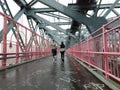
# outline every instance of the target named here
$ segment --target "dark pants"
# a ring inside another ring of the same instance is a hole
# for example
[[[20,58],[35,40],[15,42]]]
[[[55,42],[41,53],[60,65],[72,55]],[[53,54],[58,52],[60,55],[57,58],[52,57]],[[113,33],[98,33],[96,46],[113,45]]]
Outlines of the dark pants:
[[[56,56],[57,52],[57,50],[56,49],[52,49],[52,55],[55,56]]]
[[[61,59],[64,60],[64,52],[65,54],[64,50],[62,53],[61,51]]]

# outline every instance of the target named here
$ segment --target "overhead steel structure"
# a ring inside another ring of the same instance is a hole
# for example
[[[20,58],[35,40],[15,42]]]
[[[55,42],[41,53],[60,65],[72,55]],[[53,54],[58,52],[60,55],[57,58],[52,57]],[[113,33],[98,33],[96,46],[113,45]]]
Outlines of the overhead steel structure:
[[[80,40],[83,35],[82,35],[81,31],[83,26],[86,28],[89,33],[91,33],[96,30],[108,21],[106,17],[110,14],[111,10],[117,17],[119,14],[116,10],[116,8],[120,8],[119,0],[115,0],[113,3],[105,4],[101,4],[102,0],[77,0],[76,3],[71,3],[66,6],[62,4],[58,1],[52,0],[30,0],[32,1],[24,0],[13,0],[20,8],[20,9],[16,14],[15,16],[12,15],[11,10],[8,4],[8,1],[6,0],[0,0],[0,5],[4,13],[16,20],[18,20],[23,14],[26,15],[30,29],[32,29],[36,33],[38,28],[40,32],[43,32],[39,34],[43,35],[47,35],[52,39],[54,39],[59,45],[62,40],[66,40],[64,41],[67,42],[67,46],[69,47]],[[65,22],[52,22],[47,19],[42,17],[41,15],[57,18],[58,20],[59,21],[62,19],[67,21]],[[16,27],[13,23],[9,22],[8,24],[8,28],[7,33],[12,30],[14,35],[16,36],[16,32],[15,34],[14,29]],[[24,48],[24,43],[21,37],[21,35],[19,32],[19,38],[21,50],[24,51],[23,46]],[[58,25],[71,25],[71,27],[66,30],[65,30]],[[34,37],[35,35],[33,34],[28,43],[28,45],[29,47],[34,40],[35,42]],[[38,5],[41,3],[47,6],[47,8],[43,8],[40,6],[38,6],[39,8],[34,7],[34,5],[38,4]],[[2,37],[3,30],[1,30],[0,33],[0,41]],[[76,35],[76,32],[80,33],[78,34],[80,35]],[[55,28],[53,30],[50,28],[49,27]],[[101,13],[99,12],[100,10],[101,12]],[[88,13],[91,12],[93,13]],[[57,12],[59,13],[56,13]],[[61,39],[62,38],[64,39]]]

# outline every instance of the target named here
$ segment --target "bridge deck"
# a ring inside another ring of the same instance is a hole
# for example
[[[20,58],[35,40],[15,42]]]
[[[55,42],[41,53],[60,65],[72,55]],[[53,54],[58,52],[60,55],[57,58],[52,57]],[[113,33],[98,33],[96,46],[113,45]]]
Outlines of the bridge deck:
[[[74,60],[67,57],[65,57],[65,59],[64,64],[61,60],[59,55],[58,54],[57,61],[54,63],[53,64],[52,57],[46,57],[35,61],[30,63],[24,64],[20,66],[5,70],[0,72],[0,90],[88,90],[84,88],[87,88],[88,84],[92,83],[103,84],[93,76],[85,69],[76,63],[75,64]],[[70,68],[72,67],[77,67],[75,68]],[[106,90],[105,88],[104,90]],[[77,69],[78,68],[80,69]]]

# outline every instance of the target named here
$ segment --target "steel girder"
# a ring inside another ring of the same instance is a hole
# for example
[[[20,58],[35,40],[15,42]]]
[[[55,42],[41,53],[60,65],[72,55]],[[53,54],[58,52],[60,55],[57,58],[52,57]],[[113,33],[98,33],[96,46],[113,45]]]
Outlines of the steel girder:
[[[53,22],[54,24],[59,25],[71,25],[71,22]]]
[[[117,11],[113,9],[112,11],[114,12],[116,16],[119,16],[120,15]]]
[[[1,5],[2,9],[5,14],[8,15],[9,17],[14,18],[12,15],[11,11],[10,10],[6,0],[5,0],[2,1],[0,0]],[[7,26],[9,26],[7,27],[7,34],[11,29],[16,39],[17,38],[17,34],[15,30],[15,28],[17,29],[17,26],[15,24],[13,24],[13,22],[10,21],[8,21],[8,25]],[[18,33],[19,36],[19,38],[18,38],[20,42],[19,42],[20,47],[23,53],[24,52],[24,43],[21,36],[20,33]],[[2,37],[3,37],[3,30],[1,30],[1,32],[0,32],[0,43],[2,41]],[[19,15],[18,15],[18,12],[17,15],[15,16],[15,19],[18,19],[21,16],[19,12]],[[15,27],[15,28],[12,27]],[[19,17],[18,16],[19,16]]]
[[[28,45],[27,43],[28,49],[29,50],[31,46],[33,41],[37,44],[39,45],[38,42],[36,38],[36,34],[34,33],[33,33],[29,40]],[[28,23],[31,30],[33,30],[33,32],[36,32],[38,27],[37,28],[38,24],[37,21],[35,27],[33,24],[32,18],[28,18],[30,17],[26,18],[28,19]]]
[[[68,4],[68,7],[73,10],[78,10],[80,8],[89,8],[89,10],[92,10],[98,7],[100,8],[98,9],[105,9],[109,8],[114,4],[100,4],[100,6],[95,4],[88,6],[90,5],[86,6],[82,6],[75,4]],[[114,8],[120,8],[120,3],[117,3]]]
[[[18,20],[22,15],[25,11],[25,9],[21,9],[21,10],[17,12],[17,13],[13,18],[16,20]],[[12,30],[13,24],[14,23],[9,23],[7,31],[7,34],[10,30],[11,28]],[[1,30],[0,33],[0,40],[2,40],[2,36],[3,30]],[[9,12],[12,18],[12,15],[9,9]],[[8,6],[7,5],[7,7],[8,7]]]
[[[39,1],[36,0],[31,0],[31,2],[27,5],[31,7],[32,6],[37,2]]]
[[[54,38],[59,45],[61,43],[57,41],[60,41],[60,38],[56,37],[55,36],[55,35],[58,36],[60,35],[56,33],[58,32],[59,31],[55,30],[57,32],[55,33],[56,32],[51,32],[53,31],[49,29],[41,24],[41,20],[35,17],[34,16],[36,15],[30,16],[28,15],[29,18],[32,18],[28,20],[32,21],[30,20],[33,19],[34,19],[34,21],[39,25],[35,25],[37,26],[35,27],[34,28],[32,24],[32,30],[33,28],[35,33],[36,31],[36,27],[38,26],[40,28],[44,29],[46,34],[48,34],[51,38],[52,36],[52,40]],[[28,50],[29,50],[32,43],[34,40],[36,42],[34,38],[35,36],[34,32],[32,36],[31,36],[29,41],[27,45],[28,46]],[[31,21],[30,23],[32,23]],[[39,17],[39,16],[38,15],[38,17]],[[33,18],[33,17],[34,17],[35,18]],[[30,25],[30,27],[31,27],[31,26]]]
[[[33,5],[38,1],[36,0],[31,1],[28,5],[25,0],[21,1],[23,0],[20,0],[18,3],[17,0],[13,0],[22,8],[25,8],[27,10],[24,12],[27,16],[27,14],[25,13],[29,13],[26,11],[29,11],[31,9],[36,13],[50,12],[54,12],[57,11],[52,9],[46,8],[37,8],[35,9],[30,7]],[[36,31],[36,30],[33,25],[31,20],[32,18],[28,16],[27,17],[29,25],[32,31],[33,30],[35,33]],[[36,36],[33,34],[28,43],[28,51],[33,41],[36,42],[34,38]],[[38,23],[38,21],[35,22]],[[39,24],[41,23],[40,21]]]
[[[69,20],[67,21],[72,20],[68,17],[67,17],[55,14],[51,13],[41,13],[41,14],[53,17],[58,19]]]
[[[16,36],[17,38],[16,33],[13,27],[16,27],[16,25],[11,22],[9,22],[7,26],[8,26],[7,29],[7,35],[12,28],[13,33],[15,36],[15,38]],[[19,11],[13,18],[16,20],[18,20],[23,13],[24,13],[25,9],[23,9]],[[24,52],[24,48],[23,50],[24,46],[24,43],[20,34],[21,33],[18,33],[19,37],[19,40],[22,42],[19,42],[20,47],[22,51],[23,52]],[[2,40],[3,34],[3,30],[1,30],[0,33],[0,43]]]
[[[54,38],[59,45],[61,43],[58,41],[62,41],[61,40],[59,37],[60,37],[62,36],[58,34],[59,32],[59,30],[55,30],[55,33],[54,31],[49,29],[49,28],[46,27],[47,24],[48,25],[52,24],[52,25],[56,25],[57,28],[57,24],[53,23],[51,23],[48,21],[42,18],[42,20],[40,16],[36,15],[26,15],[30,18],[32,18],[36,21],[35,22],[39,24],[39,28],[41,28],[45,30],[45,34],[46,33],[51,36],[53,37],[51,38]],[[31,43],[33,40],[34,35],[33,35],[30,40],[28,44],[28,48],[29,50],[29,46],[31,45]],[[47,23],[46,24],[46,25],[44,25],[41,24],[41,19],[43,23]],[[58,36],[60,36],[58,37],[55,37],[55,35]],[[53,27],[54,27],[55,26],[53,26]],[[36,30],[36,29],[35,28],[35,30]],[[62,29],[62,31],[63,31],[63,30]]]
[[[18,20],[22,15],[25,11],[25,9],[23,9],[19,11],[18,12],[13,18],[16,20]],[[13,24],[14,23],[9,23],[7,31],[7,34],[10,30],[11,28],[12,30]],[[0,33],[0,38],[2,38],[2,34],[3,30],[1,30]]]
[[[93,31],[95,30],[106,22],[104,19],[105,18],[99,17],[95,17],[97,18],[91,17],[89,18],[82,14],[76,11],[72,10],[71,9],[71,8],[65,6],[59,3],[58,3],[54,0],[31,0],[31,2],[27,4],[27,6],[26,5],[26,4],[25,0],[23,0],[24,1],[23,4],[22,1],[22,0],[20,0],[18,1],[21,1],[22,5],[22,8],[28,9],[27,10],[23,12],[28,14],[29,10],[32,9],[30,10],[35,9],[33,10],[34,12],[34,13],[49,12],[59,11],[60,12],[70,17],[76,21],[80,23],[82,23],[86,25],[87,25],[88,28],[90,28],[90,32],[92,32],[93,29]],[[39,2],[40,2],[50,7],[51,7],[53,8],[46,9],[42,8],[44,9],[41,8],[40,10],[32,8],[31,7],[33,5],[38,2]],[[51,23],[53,24],[50,23],[52,22],[47,22],[47,24],[48,24],[53,27],[57,29],[57,30],[59,29],[60,31],[61,33],[61,31],[64,32],[64,30],[59,28],[56,24]],[[46,20],[41,19],[41,17],[38,19],[44,20],[42,21],[46,23],[46,21]],[[71,36],[75,37],[75,36],[71,34]],[[119,8],[119,4],[115,4],[118,5]],[[29,8],[30,9],[26,8],[27,7],[29,7]],[[21,7],[20,4],[19,6]],[[100,22],[103,21],[105,22]],[[15,1],[17,0],[13,0]],[[20,17],[19,15],[18,17]],[[109,5],[108,6],[109,8]],[[66,35],[66,32],[65,33]]]
[[[85,16],[87,15],[84,15],[78,12],[71,9],[70,8],[63,5],[59,3],[54,0],[37,0],[40,2],[58,11],[70,17],[79,23],[83,23],[83,24],[87,25],[88,29],[89,27],[90,32],[92,32],[100,27],[104,24],[107,23],[107,22],[104,17],[99,17],[93,18],[95,17],[91,17],[89,18]]]
[[[16,4],[23,8],[24,6],[24,9],[27,5],[27,2],[24,0],[13,0],[17,3]]]
[[[35,13],[43,13],[52,12],[56,12],[56,10],[49,8],[31,8],[32,11],[33,9]]]
[[[13,18],[12,14],[10,10],[6,0],[2,0],[4,1],[0,0],[1,5],[0,5],[5,14]]]
[[[33,10],[28,10],[30,11],[26,12],[26,15],[35,19],[35,20],[39,20],[44,22],[45,24],[53,27],[60,32],[62,32],[66,35],[67,34],[66,31],[61,28],[56,24],[52,23],[45,19],[35,14]],[[70,36],[75,38],[75,35],[73,35],[70,33],[68,33]]]
[[[60,44],[62,40],[60,39],[62,38],[56,37],[61,35],[59,35],[53,31],[46,27],[43,28],[47,31],[45,32],[51,35],[49,36],[52,36],[52,40],[53,38],[57,44],[60,45]]]
[[[108,15],[114,8],[120,0],[116,0],[114,3],[114,4],[111,5],[111,6],[104,15],[104,17],[107,17]]]

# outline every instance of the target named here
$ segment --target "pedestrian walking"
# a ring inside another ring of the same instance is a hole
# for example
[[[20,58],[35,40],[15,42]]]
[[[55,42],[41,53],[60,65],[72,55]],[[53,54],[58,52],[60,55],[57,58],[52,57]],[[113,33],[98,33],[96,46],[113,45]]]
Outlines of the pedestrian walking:
[[[53,58],[53,61],[56,61],[57,57],[57,46],[54,40],[53,41],[51,45],[51,50]]]
[[[63,42],[61,42],[60,49],[61,57],[61,59],[64,63],[64,58],[65,50],[65,46]]]

